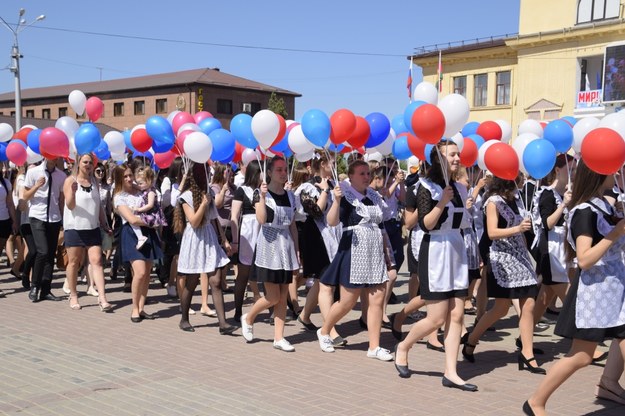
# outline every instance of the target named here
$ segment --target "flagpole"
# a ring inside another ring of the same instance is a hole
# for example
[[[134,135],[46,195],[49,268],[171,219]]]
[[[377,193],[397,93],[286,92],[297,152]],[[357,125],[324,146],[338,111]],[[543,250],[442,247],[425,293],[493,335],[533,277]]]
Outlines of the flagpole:
[[[439,50],[438,71],[437,69],[438,81],[438,87],[439,93],[442,93],[442,52],[443,51]]]
[[[409,103],[412,103],[413,99],[412,98],[412,84],[413,76],[412,78],[413,69],[413,65],[412,56],[410,57],[409,70],[407,82],[407,86],[409,101]]]

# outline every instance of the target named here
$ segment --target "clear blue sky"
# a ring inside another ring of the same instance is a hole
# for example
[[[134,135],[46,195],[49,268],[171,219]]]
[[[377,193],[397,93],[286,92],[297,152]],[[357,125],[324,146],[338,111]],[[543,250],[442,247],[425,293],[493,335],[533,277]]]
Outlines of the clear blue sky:
[[[17,23],[19,8],[25,8],[28,23],[42,13],[47,18],[19,34],[22,89],[30,88],[119,78],[207,67],[218,67],[224,72],[298,92],[304,96],[296,100],[296,119],[313,107],[320,109],[329,115],[341,107],[363,116],[375,111],[382,112],[390,118],[402,112],[407,103],[406,83],[408,64],[407,57],[416,47],[518,32],[519,0],[388,1],[384,2],[340,0],[292,1],[277,0],[253,1],[217,1],[107,0],[95,1],[1,0],[0,14],[8,23]],[[14,77],[8,69],[13,36],[2,26],[0,35],[0,92],[14,91]],[[346,52],[357,54],[314,53],[201,45],[184,42],[196,42],[289,49]],[[79,33],[75,31],[174,40],[180,43],[132,39]],[[415,67],[414,83],[420,81],[420,71]],[[363,53],[390,56],[368,56]]]

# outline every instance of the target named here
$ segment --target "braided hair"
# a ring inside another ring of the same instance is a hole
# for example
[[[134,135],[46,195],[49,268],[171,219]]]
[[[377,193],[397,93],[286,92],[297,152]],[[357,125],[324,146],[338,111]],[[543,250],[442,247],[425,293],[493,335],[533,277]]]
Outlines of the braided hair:
[[[197,210],[201,203],[203,196],[206,195],[206,188],[205,171],[203,165],[201,164],[194,163],[186,173],[183,186],[179,189],[181,194],[189,190],[191,191],[193,207]],[[180,201],[178,201],[174,210],[174,232],[180,234],[183,232],[186,225],[186,217]],[[200,225],[204,225],[206,220],[207,219],[203,218]]]

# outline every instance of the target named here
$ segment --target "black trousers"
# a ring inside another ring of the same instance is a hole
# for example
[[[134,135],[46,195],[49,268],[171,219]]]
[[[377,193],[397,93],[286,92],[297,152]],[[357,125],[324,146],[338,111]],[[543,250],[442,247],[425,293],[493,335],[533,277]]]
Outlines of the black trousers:
[[[40,288],[42,295],[49,293],[52,279],[56,251],[58,243],[59,231],[60,231],[62,222],[46,222],[30,217],[30,224],[33,237],[35,241],[36,253],[32,276],[32,285]]]

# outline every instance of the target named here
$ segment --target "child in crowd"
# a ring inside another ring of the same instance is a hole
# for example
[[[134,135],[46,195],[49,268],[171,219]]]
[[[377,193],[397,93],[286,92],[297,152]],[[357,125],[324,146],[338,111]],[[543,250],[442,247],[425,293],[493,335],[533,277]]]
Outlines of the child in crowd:
[[[139,208],[134,209],[134,213],[139,215],[143,221],[151,227],[159,226],[163,226],[167,224],[159,202],[157,192],[154,183],[156,175],[154,171],[149,167],[138,168],[135,176],[137,187],[142,191],[143,203]],[[138,251],[145,243],[148,239],[143,235],[139,226],[132,226],[134,232],[138,240],[136,247]]]

